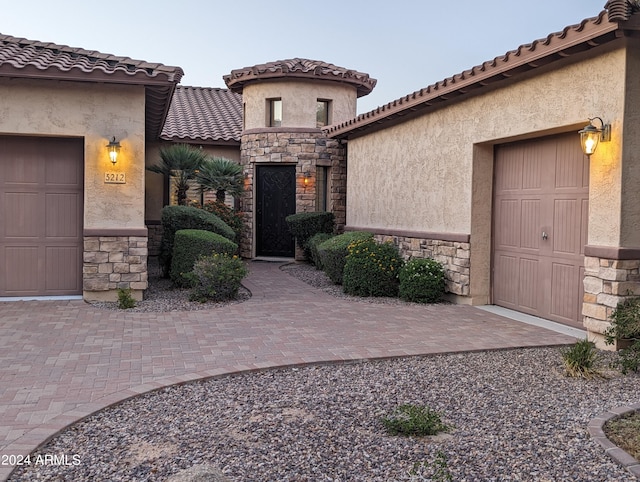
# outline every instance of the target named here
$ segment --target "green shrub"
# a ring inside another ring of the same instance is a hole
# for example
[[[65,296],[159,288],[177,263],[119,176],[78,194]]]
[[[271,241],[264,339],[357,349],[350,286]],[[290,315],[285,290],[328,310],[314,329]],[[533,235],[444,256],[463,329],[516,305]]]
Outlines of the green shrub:
[[[334,237],[334,234],[324,233],[318,233],[309,238],[306,244],[306,248],[309,252],[309,255],[308,259],[315,265],[317,269],[322,270],[322,262],[321,262],[318,250],[318,246],[330,238]]]
[[[224,202],[214,201],[206,201],[203,207],[204,210],[217,216],[229,226],[234,231],[235,235],[234,242],[239,245],[242,235],[244,225],[241,213],[237,212],[228,206]]]
[[[389,433],[393,435],[420,436],[436,435],[441,432],[447,432],[451,428],[443,423],[439,414],[427,406],[420,406],[412,404],[405,404],[400,406],[389,416],[382,419],[383,424]]]
[[[190,300],[204,302],[209,300],[216,301],[222,301],[232,299],[236,297],[242,280],[248,273],[247,268],[240,258],[223,254],[215,254],[199,258],[194,265],[193,269],[189,276],[193,290],[192,289]]]
[[[343,289],[345,293],[358,296],[398,296],[398,274],[403,265],[403,261],[396,247],[390,243],[379,244],[373,239],[356,241],[349,245],[343,277]]]
[[[306,258],[311,260],[311,254],[307,247],[307,243],[310,238],[316,234],[321,233],[333,233],[335,225],[334,214],[330,212],[304,212],[290,215],[285,218],[290,232],[294,236],[299,247],[304,248]]]
[[[175,232],[184,229],[197,229],[209,231],[219,234],[232,241],[236,238],[233,230],[217,216],[197,208],[185,206],[166,206],[162,211],[162,217],[163,235],[159,257],[159,261],[162,267],[164,276],[169,277]]]
[[[621,370],[625,374],[630,371],[637,372],[640,368],[640,297],[630,297],[620,302],[613,311],[610,317],[611,324],[604,333],[606,344],[613,344],[620,341],[623,348],[619,351],[619,358],[617,364]]]
[[[131,292],[132,292],[131,288],[119,288],[118,291],[118,308],[123,309],[130,309],[135,307],[136,303],[135,299],[131,296]]]
[[[373,239],[372,233],[354,231],[335,236],[318,245],[318,253],[322,268],[330,279],[336,284],[342,284],[344,267],[346,262],[346,258],[348,253],[348,246],[355,241],[363,239]]]
[[[174,238],[174,245],[171,262],[170,277],[175,286],[188,287],[190,283],[188,278],[183,275],[192,271],[194,264],[199,257],[213,254],[214,253],[222,253],[230,255],[237,253],[238,245],[232,241],[218,234],[208,231],[192,229],[185,229],[176,232]]]
[[[600,373],[596,366],[599,356],[594,343],[586,339],[578,341],[573,345],[562,352],[562,356],[567,375],[571,377],[586,378],[591,378],[600,375]]]
[[[439,301],[444,293],[445,287],[445,274],[443,265],[435,260],[426,259],[413,259],[409,261],[403,266],[398,275],[400,283],[399,288],[399,295],[403,300],[424,303],[434,303]]]

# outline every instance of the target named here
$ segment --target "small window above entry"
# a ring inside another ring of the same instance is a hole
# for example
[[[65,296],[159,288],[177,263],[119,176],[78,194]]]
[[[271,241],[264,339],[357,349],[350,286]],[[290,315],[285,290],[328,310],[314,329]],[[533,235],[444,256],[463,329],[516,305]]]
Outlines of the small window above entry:
[[[331,100],[326,100],[318,99],[317,102],[316,123],[316,127],[320,128],[321,127],[326,126],[330,124],[330,110]]]
[[[267,127],[280,127],[282,124],[282,100],[279,98],[275,99],[267,99],[267,115],[268,113],[267,122]]]

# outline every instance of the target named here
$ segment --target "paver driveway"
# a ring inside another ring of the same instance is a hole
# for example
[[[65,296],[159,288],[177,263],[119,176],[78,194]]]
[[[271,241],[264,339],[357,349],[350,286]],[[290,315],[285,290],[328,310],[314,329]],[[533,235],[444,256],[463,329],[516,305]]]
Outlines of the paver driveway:
[[[100,310],[79,301],[41,301],[0,303],[0,456],[27,454],[62,428],[95,411],[134,395],[172,384],[233,372],[304,363],[379,358],[463,351],[564,344],[573,343],[575,338],[501,317],[473,307],[458,305],[419,306],[415,305],[398,306],[357,302],[337,299],[282,272],[277,263],[252,262],[245,285],[254,295],[249,301],[204,311],[156,313],[134,313]],[[8,476],[13,467],[0,464],[0,481]]]

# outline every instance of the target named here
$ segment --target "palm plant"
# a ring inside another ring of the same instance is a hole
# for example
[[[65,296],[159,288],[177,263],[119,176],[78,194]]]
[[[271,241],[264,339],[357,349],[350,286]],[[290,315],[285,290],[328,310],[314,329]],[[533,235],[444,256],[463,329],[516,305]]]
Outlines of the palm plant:
[[[216,200],[223,203],[227,192],[234,197],[239,196],[243,190],[243,176],[242,167],[235,162],[225,158],[219,158],[209,158],[204,161],[196,175],[196,180],[200,184],[202,192],[211,191],[216,191]]]
[[[175,188],[178,205],[186,205],[187,192],[189,188],[189,181],[195,179],[196,173],[206,158],[206,154],[202,150],[187,144],[175,144],[168,147],[164,147],[160,149],[160,160],[159,164],[147,167],[148,170],[157,173],[172,177],[174,181]]]

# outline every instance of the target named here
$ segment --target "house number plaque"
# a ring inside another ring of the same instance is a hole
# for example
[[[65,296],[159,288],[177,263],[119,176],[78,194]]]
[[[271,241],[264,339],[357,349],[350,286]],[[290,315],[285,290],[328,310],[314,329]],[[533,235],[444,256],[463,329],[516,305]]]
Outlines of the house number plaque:
[[[126,183],[126,177],[124,172],[105,172],[105,178],[104,182],[107,183],[118,184],[122,184]]]

